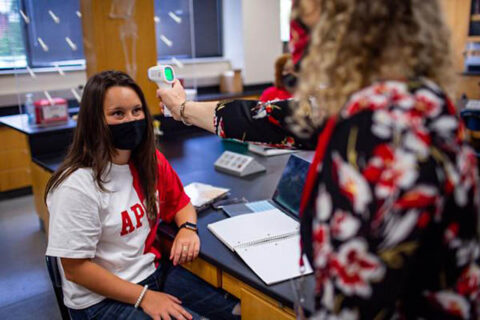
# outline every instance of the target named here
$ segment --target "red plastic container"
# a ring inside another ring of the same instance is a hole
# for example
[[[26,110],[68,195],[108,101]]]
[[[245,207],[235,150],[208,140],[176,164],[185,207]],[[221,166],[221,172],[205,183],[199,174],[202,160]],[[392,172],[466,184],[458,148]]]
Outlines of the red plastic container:
[[[43,99],[35,101],[34,106],[35,106],[36,122],[39,125],[52,124],[57,123],[68,122],[68,104],[66,100],[62,98],[52,98],[52,104],[48,99]]]

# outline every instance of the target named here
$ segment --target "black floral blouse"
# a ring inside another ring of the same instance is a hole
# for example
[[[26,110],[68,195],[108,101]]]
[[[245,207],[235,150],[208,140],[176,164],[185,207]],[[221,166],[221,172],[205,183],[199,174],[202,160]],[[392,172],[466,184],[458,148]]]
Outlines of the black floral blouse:
[[[314,169],[314,185],[302,215],[302,239],[305,251],[315,269],[316,285],[316,308],[315,319],[480,319],[480,287],[479,198],[477,163],[474,153],[463,141],[463,126],[456,115],[456,109],[440,88],[426,79],[408,82],[386,81],[377,83],[354,94],[338,115],[335,126],[324,151],[323,161]],[[290,117],[289,101],[274,101],[263,104],[252,101],[231,101],[218,103],[214,121],[218,136],[267,143],[273,145],[314,149],[323,128],[312,131],[309,137],[297,129]]]

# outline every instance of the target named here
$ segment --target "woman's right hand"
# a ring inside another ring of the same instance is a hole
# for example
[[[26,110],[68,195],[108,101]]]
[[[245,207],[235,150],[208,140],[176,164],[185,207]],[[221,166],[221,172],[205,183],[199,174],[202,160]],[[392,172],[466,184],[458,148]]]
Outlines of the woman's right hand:
[[[148,289],[140,305],[144,312],[146,313],[155,320],[170,320],[172,316],[176,319],[180,320],[193,319],[192,315],[187,312],[181,305],[181,301],[175,297],[171,295],[165,293],[149,290]]]
[[[168,108],[172,115],[175,120],[181,120],[180,113],[180,105],[186,101],[186,94],[184,89],[179,80],[175,78],[172,88],[159,88],[156,93],[158,98],[162,100],[160,103],[160,108],[163,105]]]

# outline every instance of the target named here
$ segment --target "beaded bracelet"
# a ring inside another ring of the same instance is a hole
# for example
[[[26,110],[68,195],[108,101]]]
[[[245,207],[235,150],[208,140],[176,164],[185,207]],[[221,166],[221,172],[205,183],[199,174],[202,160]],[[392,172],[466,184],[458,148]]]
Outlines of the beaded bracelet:
[[[145,285],[143,289],[134,306],[136,308],[138,308],[145,295],[148,288],[148,285]]]

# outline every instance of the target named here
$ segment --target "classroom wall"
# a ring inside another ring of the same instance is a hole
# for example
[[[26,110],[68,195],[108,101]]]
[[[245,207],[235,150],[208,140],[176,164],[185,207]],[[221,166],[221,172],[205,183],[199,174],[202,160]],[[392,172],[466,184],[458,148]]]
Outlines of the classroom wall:
[[[229,69],[241,69],[245,85],[273,82],[274,76],[274,61],[282,52],[282,45],[280,37],[280,0],[223,0],[223,33],[224,57],[201,60],[198,64],[186,63],[182,70],[177,70],[178,77],[189,79],[186,84],[202,86],[217,85],[221,73]],[[47,90],[54,95],[60,95],[69,99],[74,98],[70,90],[86,83],[86,70],[67,71],[63,77],[53,69],[50,71],[36,72],[36,78],[32,79],[28,73],[24,72],[16,75],[10,74],[0,74],[0,106],[10,106],[18,104],[19,100],[23,102],[24,94],[30,92],[38,92],[35,97],[43,97],[41,92]],[[191,80],[198,76],[196,81]]]
[[[244,61],[244,84],[256,84],[274,81],[274,63],[277,57],[282,54],[282,46],[280,30],[280,0],[242,0],[242,9]],[[227,1],[235,1],[233,0],[224,0]]]
[[[223,45],[224,57],[230,61],[233,69],[244,69],[244,57],[243,24],[243,14],[242,1],[234,0],[223,0]]]

